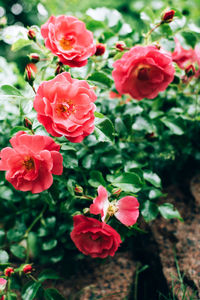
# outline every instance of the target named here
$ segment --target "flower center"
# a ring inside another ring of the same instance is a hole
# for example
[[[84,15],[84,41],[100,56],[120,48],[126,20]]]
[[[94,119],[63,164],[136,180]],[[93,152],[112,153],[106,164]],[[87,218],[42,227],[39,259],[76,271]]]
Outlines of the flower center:
[[[63,103],[59,103],[57,104],[55,109],[58,116],[60,116],[69,117],[75,110],[75,105],[69,100],[70,101],[66,101],[63,105]]]
[[[59,42],[59,43],[63,50],[71,50],[73,47],[72,48],[73,44],[73,40],[69,38],[63,37],[62,37],[60,41]]]
[[[144,81],[149,80],[149,76],[150,68],[144,67],[143,67],[139,69],[137,78],[142,81]]]
[[[23,160],[23,165],[24,165],[26,170],[28,171],[34,169],[35,167],[34,161],[33,158],[29,157],[26,157],[24,161]]]
[[[116,205],[116,201],[112,201],[114,202],[110,203],[108,208],[107,213],[109,216],[113,216],[118,210],[118,207]]]

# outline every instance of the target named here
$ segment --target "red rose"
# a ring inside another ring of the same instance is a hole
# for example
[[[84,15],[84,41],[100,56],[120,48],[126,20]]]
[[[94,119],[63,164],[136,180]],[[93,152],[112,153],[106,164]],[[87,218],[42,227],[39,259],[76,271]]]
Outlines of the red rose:
[[[173,54],[172,52],[172,57],[173,61],[177,63],[178,66],[182,69],[184,69],[189,65],[195,62],[197,58],[196,57],[195,51],[191,48],[187,50],[182,47],[178,39],[175,36],[175,44],[176,44]]]
[[[117,250],[121,242],[122,242],[120,236],[112,227],[105,223],[103,223],[93,218],[89,218],[82,215],[77,215],[73,217],[74,224],[74,228],[71,233],[71,237],[76,246],[83,254],[88,255],[94,258],[97,257],[104,258],[108,256],[108,255],[113,256]]]
[[[6,178],[17,190],[26,191],[30,191],[33,193],[39,193],[47,189],[52,185],[53,181],[52,174],[58,175],[62,175],[63,168],[62,164],[63,160],[62,156],[59,152],[60,146],[54,142],[52,138],[47,136],[34,135],[30,135],[20,130],[14,137],[9,140],[13,148],[7,147],[1,150],[0,155],[0,170],[6,171]]]
[[[82,80],[72,79],[69,73],[65,72],[58,75],[53,79],[42,83],[39,87],[34,102],[34,107],[38,114],[38,121],[43,124],[46,129],[51,135],[59,137],[64,135],[69,141],[77,143],[81,142],[83,139],[94,131],[94,116],[95,104],[93,103],[96,99],[96,96],[93,90],[86,81]]]
[[[71,67],[81,67],[87,64],[87,58],[93,55],[96,51],[96,47],[93,41],[93,33],[87,30],[84,23],[73,16],[68,16],[62,15],[57,17],[51,16],[45,24],[41,28],[41,33],[45,41],[45,45],[54,55],[58,56],[62,63]]]
[[[123,55],[121,59],[117,60],[114,64],[114,69],[112,73],[115,83],[116,88],[120,94],[124,94],[129,93],[134,99],[140,100],[146,98],[152,99],[156,97],[160,91],[164,91],[167,87],[173,80],[175,71],[172,62],[171,56],[167,53],[161,50],[158,50],[156,46],[135,46]]]

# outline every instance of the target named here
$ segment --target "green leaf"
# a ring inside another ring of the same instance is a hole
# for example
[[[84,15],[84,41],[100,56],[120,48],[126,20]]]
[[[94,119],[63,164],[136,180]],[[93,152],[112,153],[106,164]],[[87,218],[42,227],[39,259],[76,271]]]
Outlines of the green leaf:
[[[176,218],[180,220],[181,221],[183,221],[182,216],[181,218],[180,214],[177,209],[174,208],[173,204],[169,203],[165,203],[163,204],[158,207],[159,211],[164,218],[169,219]]]
[[[42,245],[42,249],[45,251],[51,250],[52,249],[56,247],[57,245],[57,240],[53,239],[51,240],[50,240],[46,242],[45,241]]]
[[[156,187],[161,187],[161,180],[159,176],[157,174],[150,171],[144,171],[143,175],[145,180],[147,181]]]
[[[193,48],[194,48],[197,42],[197,38],[195,33],[188,31],[185,31],[181,32],[182,37],[183,36],[187,43],[189,45]]]
[[[50,288],[48,289],[46,289],[44,293],[44,296],[46,300],[65,300],[65,299],[56,289]]]
[[[25,287],[25,288],[22,294],[22,299],[25,300],[31,300],[35,299],[36,296],[38,291],[41,286],[41,283],[39,282],[33,282],[35,283],[29,282]]]
[[[107,88],[111,88],[113,82],[111,78],[105,73],[101,72],[95,72],[90,76],[89,75],[88,80],[93,82],[91,83],[93,83],[98,85],[100,82],[100,87]]]
[[[39,274],[38,279],[40,282],[43,282],[48,279],[52,279],[56,280],[61,278],[58,274],[58,273],[50,269],[46,270],[43,271],[43,272]]]
[[[103,119],[101,118],[105,118],[105,116],[103,114],[96,111],[95,110],[94,115],[95,117]]]
[[[30,130],[23,126],[16,126],[12,128],[10,132],[11,137],[12,136],[14,135],[19,131],[31,132],[30,131]]]
[[[9,260],[9,256],[7,252],[3,250],[0,250],[0,264],[3,264],[8,262]]]
[[[145,201],[142,207],[142,208],[141,212],[146,222],[152,221],[153,220],[157,217],[158,213],[158,208],[156,204],[148,200],[146,201]]]
[[[130,192],[134,193],[138,192],[141,188],[143,184],[140,177],[135,173],[124,173],[120,174],[112,175],[107,175],[107,180],[112,183],[112,185],[120,188],[124,191],[126,192]]]
[[[21,38],[21,39],[18,40],[12,45],[11,50],[13,51],[17,51],[24,47],[32,44],[32,41],[30,40]]]
[[[94,133],[98,141],[107,142],[113,142],[114,140],[114,132],[115,132],[113,124],[107,117],[103,118],[95,119],[95,129]]]
[[[170,129],[173,134],[180,135],[184,134],[184,132],[181,126],[182,124],[182,123],[179,119],[173,118],[169,118],[165,117],[160,120],[166,125],[164,126],[166,126]]]
[[[98,187],[100,185],[104,185],[102,186],[106,187],[106,183],[101,172],[97,171],[91,171],[90,174],[89,184],[94,187]]]
[[[3,244],[5,239],[5,235],[6,235],[4,230],[2,229],[0,229],[0,245],[2,245]]]
[[[0,87],[0,91],[4,92],[3,93],[3,94],[10,95],[14,95],[23,97],[23,96],[19,90],[13,86],[11,85],[3,85]]]
[[[25,252],[25,248],[23,246],[19,245],[11,245],[10,250],[13,255],[20,259],[24,259],[26,257]]]

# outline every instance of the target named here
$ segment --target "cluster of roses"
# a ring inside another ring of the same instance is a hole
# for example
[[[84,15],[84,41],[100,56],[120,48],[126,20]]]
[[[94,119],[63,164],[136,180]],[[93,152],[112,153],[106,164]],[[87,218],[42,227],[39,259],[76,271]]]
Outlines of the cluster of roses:
[[[34,108],[37,112],[37,119],[44,126],[48,133],[55,137],[65,136],[70,142],[80,143],[83,139],[94,131],[94,116],[96,95],[93,90],[85,80],[72,79],[69,72],[63,72],[51,80],[42,82],[39,86],[34,101]],[[6,147],[0,153],[0,170],[6,171],[6,179],[18,190],[39,193],[49,188],[53,182],[53,175],[61,175],[63,170],[63,156],[59,153],[60,147],[51,137],[38,135],[30,135],[20,130],[10,141],[12,147]],[[164,91],[173,80],[175,70],[172,63],[172,55],[153,45],[148,46],[135,46],[128,51],[118,60],[114,64],[114,69],[112,73],[117,91],[121,94],[129,94],[135,99],[139,100],[145,98],[154,99],[160,91]],[[80,251],[93,257],[105,257],[109,255],[113,255],[121,242],[119,234],[105,222],[108,216],[115,215],[126,227],[135,224],[138,216],[138,209],[139,205],[137,199],[133,197],[125,197],[114,203],[108,201],[107,192],[103,187],[99,187],[99,195],[89,209],[92,214],[101,214],[103,222],[80,215],[74,217],[74,229],[71,234],[72,239]],[[58,17],[52,16],[41,28],[41,33],[44,39],[46,47],[59,58],[60,62],[71,67],[81,67],[87,64],[87,59],[96,53],[100,55],[94,42],[92,33],[86,29],[85,24],[75,17],[62,15]]]

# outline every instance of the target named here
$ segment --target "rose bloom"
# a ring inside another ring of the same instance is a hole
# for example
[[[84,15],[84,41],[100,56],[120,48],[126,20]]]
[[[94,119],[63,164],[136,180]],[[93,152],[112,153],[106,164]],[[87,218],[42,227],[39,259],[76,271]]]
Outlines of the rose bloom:
[[[108,256],[113,256],[117,250],[121,242],[122,242],[120,236],[112,227],[105,223],[103,223],[93,218],[89,218],[82,215],[77,215],[73,217],[74,224],[74,228],[71,234],[71,238],[75,244],[78,249],[85,255],[89,255],[94,258],[97,257],[104,258]]]
[[[62,155],[58,151],[60,150],[60,146],[54,142],[52,138],[47,136],[34,135],[30,135],[20,130],[15,136],[10,139],[10,142],[13,148],[7,147],[1,150],[0,155],[0,170],[6,171],[6,179],[13,185],[15,189],[22,191],[30,191],[33,193],[39,193],[47,189],[51,186],[53,182],[53,178],[52,174],[61,175],[63,170],[63,166],[62,165],[63,159]]]
[[[0,291],[1,293],[4,289],[5,290],[7,282],[7,280],[3,278],[0,278]]]
[[[128,93],[135,99],[140,100],[144,98],[152,99],[156,97],[160,91],[164,91],[171,82],[173,81],[175,70],[172,63],[171,55],[164,51],[159,49],[155,46],[135,46],[123,55],[122,58],[113,63],[114,69],[112,73],[115,83],[116,88],[119,94],[124,94]]]
[[[178,66],[182,69],[184,69],[189,65],[195,62],[197,58],[196,57],[195,51],[191,48],[187,50],[182,47],[178,39],[175,36],[175,44],[176,44],[173,54],[172,52],[172,57],[173,61],[177,63]]]
[[[98,215],[96,214],[101,214],[101,218],[103,222],[104,221],[107,215],[112,216],[114,215],[121,223],[127,226],[131,226],[135,224],[139,215],[139,203],[137,199],[135,197],[131,196],[127,196],[122,198],[117,201],[113,201],[109,203],[107,190],[102,186],[98,186],[98,196],[94,199],[93,204],[90,205],[90,213],[93,214]]]
[[[60,137],[64,135],[70,142],[78,143],[82,141],[83,139],[94,131],[94,111],[96,107],[94,103],[93,103],[97,98],[93,90],[86,81],[82,80],[72,79],[68,72],[65,72],[58,75],[53,79],[42,83],[39,87],[34,102],[34,107],[38,114],[37,116],[38,120],[52,136]]]
[[[87,58],[93,55],[96,51],[96,47],[93,40],[93,33],[87,30],[84,23],[73,16],[68,16],[62,15],[57,17],[51,16],[45,24],[41,28],[41,33],[45,41],[45,45],[54,55],[58,56],[62,63],[71,67],[81,67],[87,64]]]

